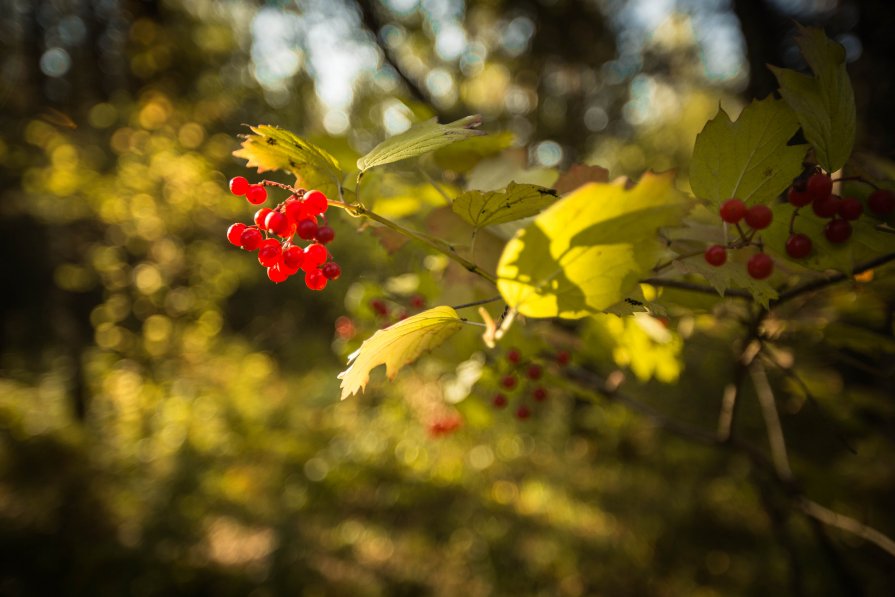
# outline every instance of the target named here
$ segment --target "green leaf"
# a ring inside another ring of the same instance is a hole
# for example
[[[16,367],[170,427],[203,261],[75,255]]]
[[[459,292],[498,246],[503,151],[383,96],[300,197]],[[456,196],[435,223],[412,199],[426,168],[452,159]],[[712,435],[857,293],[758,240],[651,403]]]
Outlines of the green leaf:
[[[399,161],[427,153],[461,140],[478,135],[485,135],[483,131],[474,130],[481,125],[481,116],[473,115],[445,125],[438,124],[434,118],[414,126],[402,133],[389,138],[377,145],[367,154],[358,159],[357,166],[362,171],[377,166]]]
[[[807,139],[815,149],[817,159],[823,168],[830,172],[840,169],[850,157],[854,145],[856,125],[856,110],[853,90],[846,69],[846,54],[843,47],[826,37],[822,29],[800,27],[796,40],[806,61],[813,72],[813,77],[792,70],[775,67],[770,67],[779,82],[781,95],[796,113]]]
[[[465,139],[436,150],[433,156],[436,164],[442,169],[462,173],[468,171],[484,158],[498,153],[511,146],[515,141],[515,135],[507,131]]]
[[[233,152],[234,156],[247,160],[246,167],[256,167],[259,173],[277,170],[291,172],[296,178],[297,186],[320,190],[330,197],[337,197],[340,183],[343,175],[336,159],[323,149],[301,138],[289,131],[270,125],[259,125],[250,127],[252,134],[245,135],[240,149]]]
[[[695,194],[717,205],[730,198],[736,197],[749,204],[768,203],[777,197],[802,172],[802,162],[807,149],[805,145],[788,146],[787,143],[800,126],[796,117],[783,101],[769,97],[747,106],[733,123],[722,108],[716,117],[708,122],[696,139],[690,173],[690,183]]]
[[[634,188],[626,190],[623,182],[587,184],[557,202],[541,214],[528,226],[518,231],[505,247],[497,268],[499,291],[510,306],[529,317],[545,317],[578,318],[607,309],[629,295],[643,276],[655,265],[663,246],[657,236],[658,228],[678,223],[691,206],[690,200],[675,188],[673,172],[659,175],[647,173]]]
[[[771,300],[777,299],[778,294],[771,283],[774,277],[763,280],[756,280],[749,276],[746,264],[748,260],[754,253],[754,249],[744,249],[735,251],[728,251],[728,261],[723,267],[716,267],[708,264],[701,255],[675,262],[671,269],[673,273],[684,274],[697,274],[702,277],[723,297],[729,288],[743,289],[751,293],[756,302],[767,308]]]
[[[479,191],[468,191],[457,197],[452,204],[453,211],[468,223],[477,228],[513,221],[535,215],[556,201],[558,197],[556,191],[535,185],[511,183],[502,191],[483,192]]]
[[[462,322],[454,309],[447,306],[439,306],[410,317],[377,332],[371,337],[364,341],[359,349],[350,355],[348,359],[349,367],[337,376],[341,381],[341,398],[344,399],[365,389],[368,382],[370,371],[379,365],[385,364],[387,377],[392,381],[401,368],[415,360],[423,353],[439,345],[462,328]]]

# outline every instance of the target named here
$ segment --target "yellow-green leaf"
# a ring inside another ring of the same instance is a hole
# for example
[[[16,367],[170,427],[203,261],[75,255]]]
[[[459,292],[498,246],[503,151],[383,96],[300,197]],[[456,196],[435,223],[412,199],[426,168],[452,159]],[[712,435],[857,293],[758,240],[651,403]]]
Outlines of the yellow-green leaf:
[[[691,200],[674,187],[673,173],[657,175],[648,173],[632,189],[626,189],[623,181],[612,183],[589,183],[556,202],[515,235],[506,245],[497,268],[499,291],[510,306],[529,317],[557,317],[574,319],[604,310],[624,299],[655,264],[662,250],[657,234],[659,227],[677,224],[690,208]]]
[[[736,197],[749,204],[768,203],[777,197],[802,172],[802,162],[807,149],[806,145],[786,145],[798,129],[799,123],[793,111],[782,101],[769,97],[747,106],[734,123],[721,108],[716,117],[708,122],[696,139],[690,172],[690,183],[695,194],[717,205],[730,198]]]
[[[556,191],[535,185],[511,182],[505,190],[488,192],[476,191],[469,191],[462,194],[453,201],[452,208],[457,215],[476,228],[513,221],[535,215],[556,201],[558,197]]]
[[[756,302],[767,308],[772,300],[777,298],[778,294],[773,285],[775,281],[774,277],[763,280],[757,280],[748,275],[747,264],[748,258],[754,254],[753,248],[736,251],[728,251],[728,261],[722,268],[709,265],[701,255],[674,262],[672,273],[682,274],[696,274],[702,277],[723,297],[729,288],[743,289],[751,293]]]
[[[856,126],[856,110],[853,90],[846,69],[846,53],[842,46],[826,37],[822,29],[800,27],[795,40],[813,73],[812,77],[789,69],[770,67],[779,82],[781,95],[796,113],[807,139],[814,148],[819,163],[830,172],[840,169],[849,159],[854,145]]]
[[[454,309],[447,306],[439,306],[408,318],[377,332],[371,337],[364,341],[359,349],[350,355],[348,359],[349,367],[337,376],[341,381],[341,398],[344,399],[365,389],[371,370],[382,364],[386,364],[386,374],[389,379],[394,379],[400,369],[415,360],[423,353],[437,346],[461,329],[463,323]]]
[[[323,149],[301,138],[289,131],[270,125],[258,125],[250,127],[252,134],[245,135],[240,149],[233,152],[234,156],[247,160],[246,167],[256,167],[259,173],[267,171],[280,170],[292,173],[296,178],[297,186],[318,189],[330,197],[338,197],[338,188],[343,175],[335,158]]]
[[[395,162],[414,157],[430,152],[455,142],[485,133],[476,129],[482,123],[481,116],[473,115],[445,125],[438,124],[434,118],[414,126],[404,132],[389,138],[377,145],[367,154],[358,159],[357,166],[362,171],[377,166]]]

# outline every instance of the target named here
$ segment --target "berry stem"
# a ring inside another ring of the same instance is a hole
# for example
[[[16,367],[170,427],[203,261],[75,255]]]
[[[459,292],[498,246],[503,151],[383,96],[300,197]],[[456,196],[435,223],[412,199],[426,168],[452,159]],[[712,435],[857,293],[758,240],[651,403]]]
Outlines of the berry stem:
[[[866,179],[861,176],[850,176],[848,177],[842,177],[832,180],[833,183],[851,181],[861,182],[868,185],[872,187],[877,191],[880,187],[874,183]]]
[[[452,306],[453,309],[456,310],[478,306],[491,303],[496,301],[503,300],[502,296],[498,295],[490,298],[463,304]]]
[[[690,252],[678,255],[672,259],[664,263],[658,265],[653,268],[653,273],[659,273],[665,269],[672,266],[676,262],[693,257],[698,256],[703,256],[705,249],[701,249]]]
[[[743,242],[747,244],[749,243],[749,240],[746,235],[739,222],[738,221],[735,225],[738,232]]]
[[[791,216],[789,224],[788,230],[791,236],[794,232],[794,223],[799,214],[799,209],[801,208],[795,208]]]

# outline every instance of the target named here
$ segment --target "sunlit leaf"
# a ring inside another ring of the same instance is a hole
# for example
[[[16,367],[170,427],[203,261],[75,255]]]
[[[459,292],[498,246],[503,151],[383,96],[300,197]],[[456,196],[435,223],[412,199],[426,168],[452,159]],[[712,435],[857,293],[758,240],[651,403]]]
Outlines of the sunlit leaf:
[[[256,167],[259,173],[267,171],[280,170],[290,172],[296,177],[297,185],[306,188],[316,188],[331,197],[336,197],[342,176],[337,160],[326,151],[288,131],[271,125],[260,125],[251,127],[252,133],[245,136],[240,149],[233,152],[233,156],[245,159],[248,167]]]
[[[625,189],[624,183],[590,183],[555,203],[514,236],[506,246],[497,267],[498,289],[509,305],[525,316],[578,318],[606,309],[624,299],[656,262],[663,247],[656,234],[660,227],[677,224],[690,207],[690,200],[673,186],[673,173],[657,175],[648,173],[632,189]]]
[[[555,190],[561,195],[566,194],[590,182],[608,182],[609,178],[609,171],[601,166],[578,164],[573,164],[569,169],[561,174],[554,185]]]
[[[818,162],[828,171],[836,171],[844,165],[850,156],[854,145],[856,126],[856,110],[853,90],[846,69],[846,52],[842,46],[826,37],[822,29],[800,27],[795,40],[813,73],[812,77],[789,69],[770,67],[780,84],[780,92],[785,101],[795,110],[806,137],[814,148]]]
[[[790,146],[786,144],[799,127],[797,117],[784,101],[769,98],[754,102],[745,108],[734,123],[722,108],[716,117],[707,123],[696,139],[690,172],[690,183],[695,195],[717,204],[734,196],[750,204],[771,202],[802,172],[802,162],[807,149],[805,145]]]
[[[445,125],[438,124],[434,118],[414,126],[404,132],[389,138],[379,144],[364,156],[358,159],[357,166],[362,171],[377,166],[391,163],[418,156],[435,150],[455,142],[485,133],[476,129],[481,123],[481,116],[473,115]]]
[[[512,132],[504,131],[502,132],[465,139],[441,148],[435,151],[433,156],[436,164],[443,169],[461,173],[469,170],[484,158],[496,154],[509,147],[515,142],[515,136]]]
[[[558,196],[554,190],[530,184],[518,184],[511,182],[504,191],[483,192],[479,191],[469,191],[458,196],[452,204],[453,211],[467,222],[477,228],[517,220],[534,215],[555,202]]]
[[[439,306],[408,318],[377,332],[363,343],[360,348],[349,356],[349,367],[337,376],[341,380],[342,400],[363,390],[369,381],[370,371],[381,364],[386,364],[386,377],[393,380],[401,368],[415,360],[423,353],[439,345],[462,328],[462,322],[454,309],[447,306]]]
[[[658,317],[645,313],[622,316],[599,314],[590,319],[583,329],[582,346],[586,354],[600,361],[613,360],[617,366],[629,368],[640,381],[647,381],[653,378],[666,383],[677,381],[683,366],[681,356],[683,342],[679,334],[667,328]]]

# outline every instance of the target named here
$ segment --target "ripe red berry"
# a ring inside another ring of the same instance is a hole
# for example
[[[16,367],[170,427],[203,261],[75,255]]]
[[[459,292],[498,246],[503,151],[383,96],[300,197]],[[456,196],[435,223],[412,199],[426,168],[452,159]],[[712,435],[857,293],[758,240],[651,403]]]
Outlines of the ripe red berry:
[[[247,227],[240,236],[240,244],[244,250],[255,251],[261,243],[263,239],[261,232],[257,228],[251,227]]]
[[[284,260],[284,256],[285,250],[281,254],[276,266],[277,267],[288,276],[291,276],[297,273],[300,267],[290,267]]]
[[[747,270],[749,275],[754,279],[760,280],[769,277],[773,270],[773,261],[771,257],[764,253],[757,253],[751,257],[747,263]]]
[[[258,210],[255,214],[253,219],[256,225],[263,230],[267,230],[266,223],[266,219],[268,214],[272,213],[272,209],[266,207]]]
[[[516,417],[521,420],[525,420],[529,418],[531,414],[531,410],[525,405],[520,405],[517,409],[515,413]]]
[[[265,224],[266,229],[275,234],[284,238],[290,236],[292,232],[292,227],[285,215],[277,211],[271,211],[266,215]]]
[[[859,200],[853,197],[846,197],[839,204],[839,211],[838,209],[839,216],[847,220],[856,220],[863,214],[863,205]]]
[[[316,269],[326,261],[327,257],[327,251],[322,245],[316,244],[312,244],[304,249],[304,260],[302,265],[302,269],[307,272],[316,271]]]
[[[284,208],[284,212],[287,218],[293,223],[297,225],[301,220],[312,218],[307,212],[302,201],[293,198],[286,201]]]
[[[515,377],[511,375],[506,375],[501,378],[500,383],[501,386],[509,390],[515,388],[517,384],[517,381]]]
[[[304,251],[301,247],[295,246],[290,246],[283,250],[282,257],[282,262],[289,270],[298,270],[302,265],[304,258]]]
[[[282,251],[280,243],[274,239],[270,238],[263,241],[258,248],[258,260],[261,265],[269,268],[277,264],[279,261]]]
[[[812,196],[803,188],[799,188],[794,184],[789,190],[787,196],[789,203],[796,207],[802,207],[812,202]]]
[[[306,286],[311,290],[319,291],[324,289],[327,284],[327,279],[320,270],[314,269],[306,272],[305,281]]]
[[[492,405],[496,408],[503,408],[507,405],[508,401],[506,396],[502,393],[498,393],[493,396],[492,401]]]
[[[424,308],[426,304],[426,298],[419,294],[416,294],[411,297],[410,302],[410,306],[415,309],[420,309]]]
[[[770,224],[773,218],[773,214],[771,210],[768,206],[759,204],[749,208],[745,216],[745,220],[747,225],[754,230],[759,230],[767,228]]]
[[[268,277],[272,282],[276,283],[280,283],[284,281],[288,278],[290,274],[282,269],[279,265],[275,265],[267,268],[267,273]]]
[[[793,233],[788,239],[785,246],[787,254],[794,259],[801,259],[807,257],[810,253],[812,249],[812,241],[806,235],[799,233]]]
[[[321,269],[324,276],[329,280],[335,280],[339,278],[341,274],[341,268],[337,263],[333,262],[325,263]]]
[[[326,244],[332,241],[335,235],[334,231],[331,227],[327,226],[322,226],[317,229],[316,234],[314,238],[321,244]]]
[[[229,188],[232,194],[239,196],[245,195],[249,187],[247,179],[241,176],[238,176],[231,179],[229,183]]]
[[[823,218],[832,218],[838,213],[841,199],[838,195],[827,195],[813,201],[812,208],[815,214]]]
[[[705,250],[704,257],[705,261],[711,265],[716,266],[722,266],[726,261],[726,248],[720,245],[712,245]]]
[[[521,355],[520,351],[512,347],[507,353],[507,359],[510,363],[514,364],[518,364],[521,360]]]
[[[746,214],[747,210],[745,203],[739,199],[733,198],[723,202],[720,208],[720,215],[723,220],[728,223],[735,224],[739,222]]]
[[[830,176],[820,172],[818,172],[810,176],[806,184],[806,191],[811,197],[813,201],[827,197],[832,193],[832,180]]]
[[[557,365],[564,366],[568,365],[571,360],[571,354],[567,351],[564,350],[557,353],[556,358]]]
[[[306,219],[298,223],[297,229],[299,237],[305,240],[310,240],[314,238],[318,230],[316,222],[312,220]]]
[[[385,302],[380,299],[374,299],[370,301],[370,306],[373,311],[379,316],[384,316],[388,315],[389,310]]]
[[[871,194],[868,198],[868,209],[874,214],[878,216],[886,216],[895,210],[895,192],[887,189],[878,189]]]
[[[546,400],[548,394],[546,389],[542,387],[538,387],[534,389],[532,395],[533,399],[538,402],[542,402]]]
[[[327,197],[321,192],[316,190],[312,190],[305,194],[304,199],[305,208],[309,214],[317,215],[325,213],[328,207]]]
[[[267,192],[263,185],[257,184],[249,185],[245,193],[246,199],[251,203],[255,205],[263,203],[267,198]]]
[[[841,219],[833,219],[825,225],[824,232],[825,236],[830,242],[835,244],[842,243],[848,240],[852,232],[852,227],[848,221]]]
[[[230,243],[238,247],[242,246],[241,239],[242,232],[246,229],[246,225],[242,223],[234,223],[228,228],[227,233],[227,238]]]
[[[541,366],[537,364],[530,364],[526,372],[527,377],[532,380],[537,380],[541,378],[543,373],[543,370]]]

